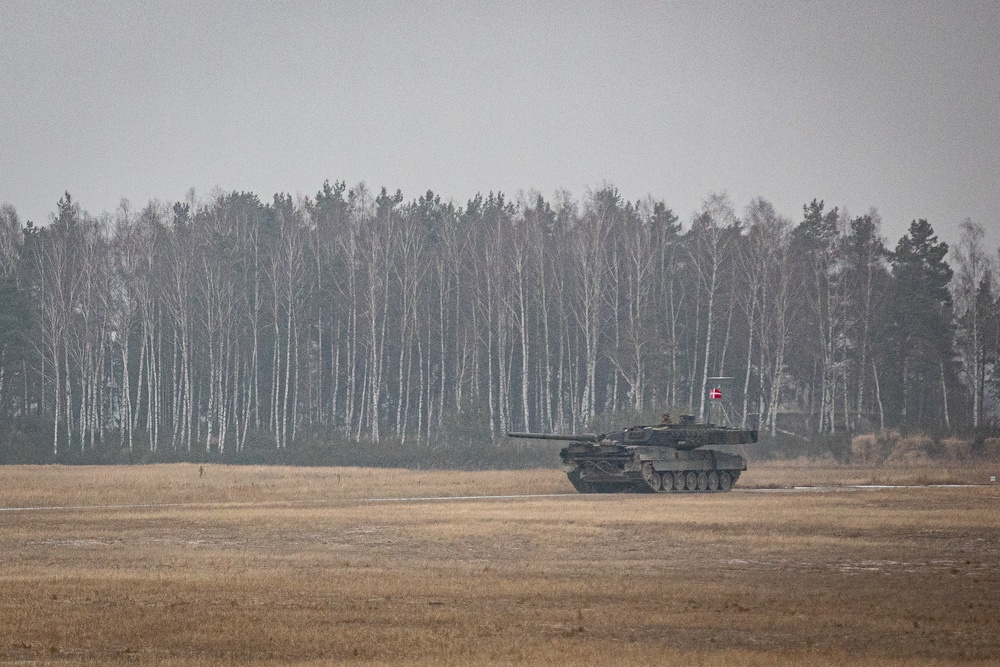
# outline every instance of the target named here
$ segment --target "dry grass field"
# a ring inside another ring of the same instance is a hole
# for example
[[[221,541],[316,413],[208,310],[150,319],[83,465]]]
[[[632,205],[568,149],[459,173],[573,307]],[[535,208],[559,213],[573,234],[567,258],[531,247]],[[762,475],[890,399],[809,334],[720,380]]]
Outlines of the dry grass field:
[[[1000,664],[1000,484],[989,485],[989,464],[865,469],[798,463],[753,465],[732,493],[707,495],[577,495],[559,470],[463,472],[203,466],[177,465],[126,467],[0,467],[0,613],[0,665],[51,663],[206,665],[250,664],[557,665],[900,665]],[[979,486],[837,490],[848,484],[928,484],[967,483]],[[529,496],[518,498],[467,499],[479,495]],[[819,490],[792,490],[804,485],[829,487]]]

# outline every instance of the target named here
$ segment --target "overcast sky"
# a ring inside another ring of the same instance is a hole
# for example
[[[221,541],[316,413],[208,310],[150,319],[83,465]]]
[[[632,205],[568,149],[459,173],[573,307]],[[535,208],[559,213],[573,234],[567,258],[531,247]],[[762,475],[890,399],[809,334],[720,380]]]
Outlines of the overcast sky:
[[[883,231],[893,246],[914,218],[927,217],[944,240],[954,241],[966,217],[987,227],[992,248],[1000,243],[1000,0],[863,2],[427,2],[56,2],[0,0],[0,201],[15,205],[22,219],[45,223],[66,189],[91,213],[113,210],[123,196],[139,207],[150,199],[179,200],[191,186],[203,197],[216,188],[254,191],[267,201],[277,191],[313,196],[325,178],[401,190],[408,201],[429,189],[461,205],[478,191],[538,191],[549,198],[561,187],[578,197],[607,182],[631,200],[651,195],[666,202],[686,223],[708,193],[726,190],[739,210],[758,194],[772,201],[784,215],[800,221],[803,204],[816,197],[858,216],[875,206],[883,217]]]

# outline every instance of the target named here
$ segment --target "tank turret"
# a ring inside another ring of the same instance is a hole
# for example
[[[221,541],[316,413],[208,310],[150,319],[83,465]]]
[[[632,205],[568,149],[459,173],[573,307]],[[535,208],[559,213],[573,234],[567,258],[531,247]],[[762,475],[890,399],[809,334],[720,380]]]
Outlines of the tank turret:
[[[758,438],[756,430],[697,423],[691,415],[684,415],[678,423],[672,422],[667,414],[658,425],[638,425],[601,435],[583,434],[508,433],[508,437],[565,441],[570,443],[559,452],[571,483],[579,492],[712,492],[729,491],[746,467],[746,460],[738,454],[702,448],[706,446],[756,443]]]

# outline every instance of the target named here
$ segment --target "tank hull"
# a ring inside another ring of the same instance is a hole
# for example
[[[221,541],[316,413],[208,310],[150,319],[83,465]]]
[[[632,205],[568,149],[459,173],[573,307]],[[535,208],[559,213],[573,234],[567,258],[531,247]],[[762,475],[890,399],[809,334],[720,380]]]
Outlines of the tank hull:
[[[559,453],[570,481],[579,492],[590,493],[637,492],[680,493],[705,493],[729,491],[746,467],[746,461],[742,456],[711,449],[682,449],[660,446],[643,446],[573,442]]]

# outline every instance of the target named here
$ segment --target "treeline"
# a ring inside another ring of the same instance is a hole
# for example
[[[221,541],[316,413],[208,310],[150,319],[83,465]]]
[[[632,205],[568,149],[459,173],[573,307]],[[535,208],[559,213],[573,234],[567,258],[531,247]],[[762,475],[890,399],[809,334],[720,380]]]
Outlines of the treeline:
[[[712,195],[685,225],[661,200],[625,201],[609,186],[576,200],[564,193],[514,202],[492,192],[458,207],[429,192],[415,200],[335,182],[299,202],[282,193],[265,203],[247,192],[134,209],[124,202],[114,214],[89,215],[66,193],[47,227],[21,223],[13,207],[3,206],[0,230],[0,419],[2,460],[161,460],[206,458],[347,462],[449,460],[498,462],[505,430],[561,431],[600,430],[669,412],[707,415],[710,388],[724,386],[727,419],[773,434],[845,434],[893,428],[951,432],[992,426],[989,404],[999,385],[994,370],[1000,344],[994,275],[981,228],[966,222],[957,253],[938,240],[927,220],[915,221],[891,251],[882,237],[877,212],[851,217],[813,200],[794,223],[761,198],[738,211],[725,196]]]

